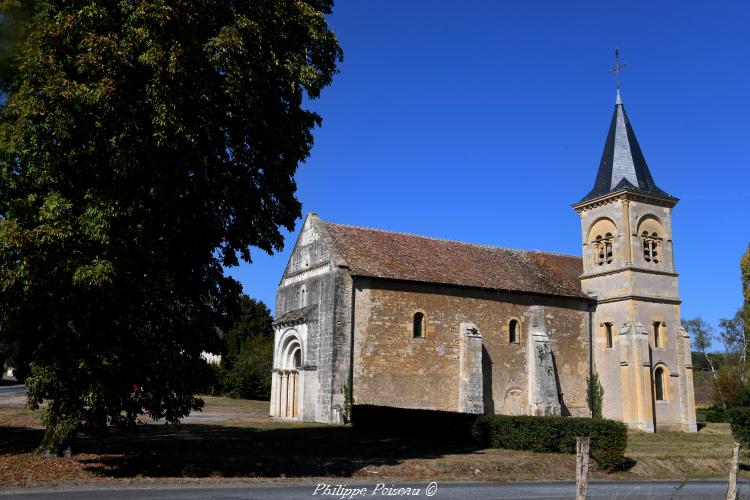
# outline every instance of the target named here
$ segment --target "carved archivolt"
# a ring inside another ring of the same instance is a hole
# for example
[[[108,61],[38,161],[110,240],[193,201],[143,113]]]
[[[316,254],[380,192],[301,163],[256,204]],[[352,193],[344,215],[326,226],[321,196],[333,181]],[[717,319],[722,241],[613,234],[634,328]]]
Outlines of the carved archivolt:
[[[284,370],[295,370],[304,364],[304,352],[301,340],[299,336],[295,330],[289,329],[282,334],[277,345],[275,358],[276,362],[276,368]]]

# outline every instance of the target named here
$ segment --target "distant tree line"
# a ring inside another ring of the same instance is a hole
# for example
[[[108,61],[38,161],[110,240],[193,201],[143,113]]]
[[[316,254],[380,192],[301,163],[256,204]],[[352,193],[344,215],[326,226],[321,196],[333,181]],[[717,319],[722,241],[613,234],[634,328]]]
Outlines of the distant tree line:
[[[272,317],[269,309],[264,303],[243,295],[240,301],[240,313],[233,325],[225,335],[220,365],[209,365],[209,371],[206,377],[204,391],[214,395],[226,395],[236,398],[269,400],[271,390],[271,374],[273,359],[273,340]]]
[[[683,326],[691,336],[693,349],[692,358],[694,370],[702,370],[711,374],[714,391],[714,407],[708,409],[706,418],[720,420],[731,418],[727,410],[742,407],[750,407],[750,385],[748,352],[750,348],[750,244],[740,261],[743,296],[743,304],[731,318],[724,318],[719,321],[718,336],[712,326],[699,316],[681,321]],[[716,340],[722,349],[717,352],[713,348]]]

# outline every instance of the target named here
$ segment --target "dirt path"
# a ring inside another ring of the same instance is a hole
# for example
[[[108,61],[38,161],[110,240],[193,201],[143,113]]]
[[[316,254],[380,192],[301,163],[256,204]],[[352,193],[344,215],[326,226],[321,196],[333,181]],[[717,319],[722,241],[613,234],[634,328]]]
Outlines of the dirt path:
[[[221,421],[234,420],[246,418],[263,418],[268,416],[268,411],[264,408],[247,408],[241,407],[215,408],[210,405],[199,412],[194,412],[189,416],[181,420],[184,423],[202,423],[210,421]],[[27,394],[28,390],[26,386],[18,383],[15,380],[4,377],[0,383],[0,406],[24,406],[27,401]],[[164,424],[164,420],[156,422],[144,419],[144,423],[151,425],[155,425]]]

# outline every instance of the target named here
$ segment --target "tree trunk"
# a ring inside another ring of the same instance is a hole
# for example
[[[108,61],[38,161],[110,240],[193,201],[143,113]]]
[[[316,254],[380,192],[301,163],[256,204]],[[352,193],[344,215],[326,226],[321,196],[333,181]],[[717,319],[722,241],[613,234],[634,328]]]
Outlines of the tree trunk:
[[[64,457],[69,459],[73,454],[73,446],[77,436],[77,432],[73,431],[63,436],[52,430],[46,428],[43,440],[38,449],[39,453],[43,455],[46,458]]]
[[[706,359],[711,369],[711,372],[714,379],[714,385],[719,395],[721,402],[722,407],[726,410],[726,402],[722,392],[717,382],[717,375],[715,369],[711,360],[707,353],[703,351],[704,356]]]

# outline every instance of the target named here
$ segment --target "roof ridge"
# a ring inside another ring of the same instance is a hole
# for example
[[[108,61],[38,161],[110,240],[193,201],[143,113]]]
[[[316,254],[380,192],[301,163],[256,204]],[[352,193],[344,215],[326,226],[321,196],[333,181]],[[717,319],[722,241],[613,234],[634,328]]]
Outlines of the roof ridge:
[[[322,223],[342,227],[379,232],[398,235],[408,236],[437,241],[460,244],[475,247],[484,248],[492,250],[502,250],[506,251],[530,253],[581,259],[580,256],[558,252],[547,251],[543,250],[534,250],[516,249],[504,247],[459,241],[445,238],[440,238],[412,233],[387,230],[376,228],[331,222],[321,219]]]

